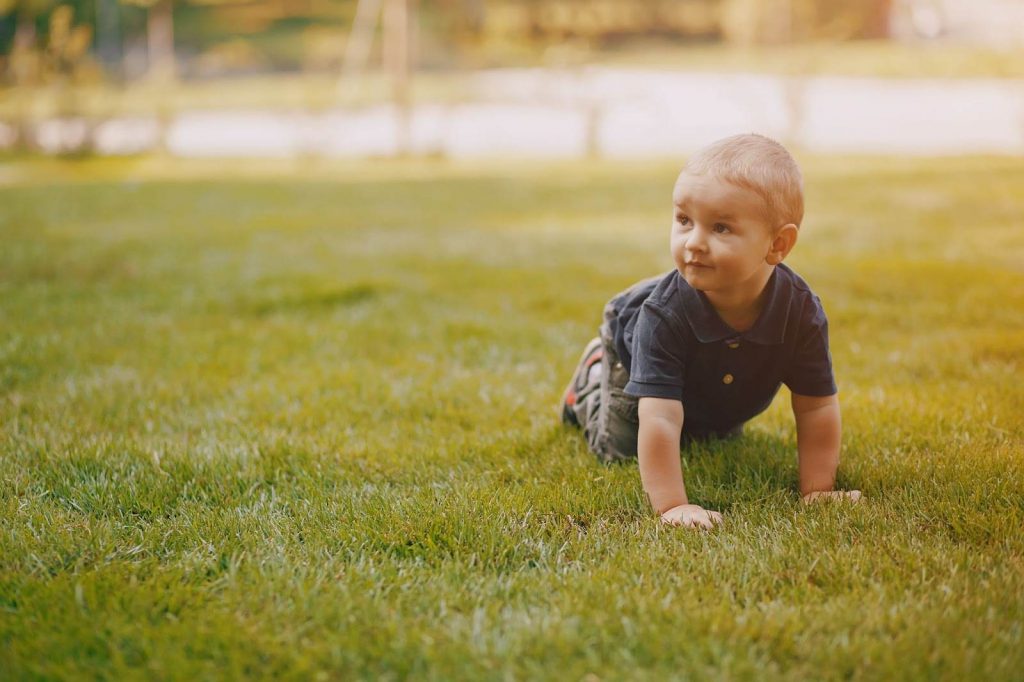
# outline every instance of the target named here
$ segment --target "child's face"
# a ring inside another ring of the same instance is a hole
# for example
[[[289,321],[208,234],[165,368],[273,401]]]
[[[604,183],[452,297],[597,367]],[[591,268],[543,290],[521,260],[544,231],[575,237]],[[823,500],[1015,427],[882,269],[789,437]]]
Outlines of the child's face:
[[[771,249],[773,229],[765,217],[764,200],[754,192],[712,176],[688,174],[684,171],[677,180],[673,194],[674,212],[671,236],[671,251],[678,270],[693,288],[707,292],[756,296],[763,286],[766,270],[772,267],[766,259]]]

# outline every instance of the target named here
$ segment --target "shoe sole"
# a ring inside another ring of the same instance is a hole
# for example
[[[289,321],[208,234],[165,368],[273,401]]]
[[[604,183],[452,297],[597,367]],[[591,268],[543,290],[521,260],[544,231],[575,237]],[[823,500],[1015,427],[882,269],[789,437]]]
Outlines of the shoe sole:
[[[603,350],[600,337],[596,337],[589,342],[582,352],[575,371],[568,385],[563,393],[561,401],[561,416],[563,423],[574,426],[580,426],[572,408],[575,404],[577,385],[582,374],[589,371],[595,362],[599,361],[603,355]]]

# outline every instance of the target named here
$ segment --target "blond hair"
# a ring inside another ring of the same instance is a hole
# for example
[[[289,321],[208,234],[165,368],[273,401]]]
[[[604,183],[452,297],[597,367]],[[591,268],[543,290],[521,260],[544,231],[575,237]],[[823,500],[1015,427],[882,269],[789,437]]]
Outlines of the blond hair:
[[[760,134],[739,134],[716,141],[698,151],[689,158],[683,170],[691,175],[710,175],[754,192],[761,196],[766,205],[766,218],[776,227],[790,223],[800,226],[804,212],[802,174],[795,160],[781,144]]]

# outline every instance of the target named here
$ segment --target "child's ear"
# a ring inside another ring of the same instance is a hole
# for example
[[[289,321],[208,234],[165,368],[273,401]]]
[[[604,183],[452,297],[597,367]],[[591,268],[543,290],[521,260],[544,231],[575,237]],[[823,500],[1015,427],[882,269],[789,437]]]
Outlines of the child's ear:
[[[768,253],[765,261],[771,265],[776,265],[782,262],[796,244],[798,236],[798,229],[795,224],[789,223],[776,230]]]

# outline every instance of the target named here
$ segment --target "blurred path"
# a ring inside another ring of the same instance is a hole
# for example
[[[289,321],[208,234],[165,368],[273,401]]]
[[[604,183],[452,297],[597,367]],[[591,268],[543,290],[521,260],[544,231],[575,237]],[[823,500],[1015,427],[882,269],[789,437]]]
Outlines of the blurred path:
[[[469,76],[474,100],[456,105],[423,104],[413,107],[409,121],[410,153],[458,158],[488,156],[627,158],[684,154],[715,138],[738,132],[759,131],[809,151],[942,155],[966,153],[1024,154],[1024,81],[1004,79],[974,80],[909,80],[832,77],[792,78],[767,75],[674,73],[661,71],[589,68],[573,71],[539,70],[495,70]],[[334,157],[385,157],[399,154],[401,117],[393,106],[380,106],[320,113],[241,110],[184,112],[170,123],[165,135],[168,152],[182,157],[289,157],[307,155]],[[117,119],[101,124],[95,132],[96,147],[101,154],[133,153],[154,148],[159,138],[159,123],[149,119]],[[40,140],[46,149],[59,150],[83,123],[50,121],[40,129]]]

